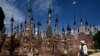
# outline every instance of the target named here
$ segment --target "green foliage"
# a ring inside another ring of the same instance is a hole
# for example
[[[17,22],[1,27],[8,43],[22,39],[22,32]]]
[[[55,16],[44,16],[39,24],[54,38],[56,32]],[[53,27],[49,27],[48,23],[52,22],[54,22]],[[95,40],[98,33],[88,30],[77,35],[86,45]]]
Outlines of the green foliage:
[[[93,38],[94,43],[94,47],[97,49],[100,49],[100,31],[98,31]]]

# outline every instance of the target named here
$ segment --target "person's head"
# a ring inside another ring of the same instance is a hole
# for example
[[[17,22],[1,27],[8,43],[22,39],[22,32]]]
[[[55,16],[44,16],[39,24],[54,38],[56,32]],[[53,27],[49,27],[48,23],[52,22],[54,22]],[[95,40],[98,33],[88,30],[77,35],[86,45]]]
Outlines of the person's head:
[[[81,40],[81,44],[85,44],[85,41],[83,40]]]

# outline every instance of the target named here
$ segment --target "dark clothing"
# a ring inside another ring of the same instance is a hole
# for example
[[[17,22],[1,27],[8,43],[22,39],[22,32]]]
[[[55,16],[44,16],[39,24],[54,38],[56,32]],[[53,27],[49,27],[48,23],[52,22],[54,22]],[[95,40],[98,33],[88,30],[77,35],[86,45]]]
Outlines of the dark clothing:
[[[85,56],[83,52],[83,46],[85,45],[81,45],[80,56]]]
[[[89,55],[85,55],[83,51],[83,48],[84,44],[82,44],[81,47],[80,52],[80,56],[87,56]]]

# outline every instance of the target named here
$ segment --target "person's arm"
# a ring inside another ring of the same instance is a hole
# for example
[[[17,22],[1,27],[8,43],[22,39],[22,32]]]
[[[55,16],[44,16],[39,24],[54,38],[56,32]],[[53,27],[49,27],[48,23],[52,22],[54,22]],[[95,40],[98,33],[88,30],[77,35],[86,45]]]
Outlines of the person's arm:
[[[83,51],[86,56],[88,53],[87,54],[88,50],[88,49],[86,45],[83,46]]]

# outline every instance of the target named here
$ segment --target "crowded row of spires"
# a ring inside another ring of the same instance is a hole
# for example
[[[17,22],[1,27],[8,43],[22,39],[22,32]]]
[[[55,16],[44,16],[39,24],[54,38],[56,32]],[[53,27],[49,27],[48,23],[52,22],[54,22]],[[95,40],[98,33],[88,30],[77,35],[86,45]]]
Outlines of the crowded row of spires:
[[[20,29],[19,28],[18,24],[15,28],[14,25],[14,18],[12,17],[10,21],[11,21],[11,25],[10,28],[11,26],[10,36],[9,36],[9,33],[8,36],[10,37],[11,37],[10,40],[11,43],[9,45],[9,39],[8,37],[4,42],[5,44],[3,45],[2,52],[6,50],[4,49],[7,49],[6,51],[9,51],[10,52],[10,56],[12,56],[14,55],[12,54],[17,52],[15,51],[16,49],[19,56],[19,54],[21,55],[25,54],[23,53],[27,54],[27,52],[30,53],[30,50],[35,56],[34,52],[35,54],[35,52],[39,54],[38,55],[42,53],[47,54],[49,49],[50,54],[51,53],[56,54],[56,51],[58,51],[57,54],[58,54],[61,49],[61,53],[62,52],[61,48],[62,50],[62,46],[64,50],[63,51],[66,51],[67,49],[69,50],[74,47],[75,50],[77,48],[79,43],[78,41],[82,39],[83,40],[87,40],[87,41],[89,40],[90,41],[89,45],[92,46],[92,41],[90,40],[93,40],[89,37],[93,36],[89,34],[93,33],[91,34],[95,33],[96,30],[97,32],[97,28],[95,26],[91,26],[90,24],[90,27],[87,21],[86,21],[84,25],[83,22],[82,17],[80,21],[81,23],[81,25],[79,29],[78,29],[76,25],[77,25],[76,22],[76,17],[74,17],[74,27],[72,30],[71,28],[69,23],[68,23],[66,31],[64,27],[62,27],[62,33],[60,36],[58,29],[58,17],[56,17],[55,21],[54,32],[52,32],[52,26],[51,28],[52,23],[51,25],[52,21],[52,12],[51,8],[48,9],[48,13],[47,26],[46,31],[43,33],[41,33],[41,23],[39,19],[36,25],[33,20],[34,20],[32,16],[32,10],[31,8],[27,11],[29,12],[28,16],[28,20],[25,20],[24,22],[24,26],[22,22],[20,25]],[[12,49],[8,50],[9,48],[8,46],[11,45],[11,48]],[[19,47],[16,48],[17,44],[16,46],[17,43]],[[87,34],[89,35],[85,35],[83,33]],[[6,46],[8,47],[6,48],[4,47]],[[79,33],[82,33],[82,37],[81,34]],[[83,34],[85,37],[84,39]],[[43,38],[43,39],[41,38],[42,36]],[[57,37],[62,37],[60,38]],[[58,55],[54,55],[57,56],[58,56]],[[19,33],[19,29],[20,31]],[[81,36],[81,38],[79,37]],[[17,42],[18,40],[18,44]],[[38,52],[39,50],[40,52]],[[63,52],[65,53],[67,52]],[[45,56],[47,56],[46,54]],[[76,38],[73,38],[74,37]]]
[[[20,29],[20,33],[22,35],[22,33],[23,31],[30,30],[31,34],[33,34],[34,31],[34,35],[36,33],[36,34],[41,34],[41,23],[40,20],[38,20],[37,25],[35,23],[33,23],[33,17],[32,17],[32,9],[30,8],[28,11],[29,12],[29,18],[28,18],[28,22],[25,20],[25,22],[24,22],[24,30],[23,30],[23,24],[21,22],[20,27],[21,29]],[[81,25],[80,28],[82,28],[82,29],[77,29],[77,26],[76,26],[76,17],[74,16],[74,23],[73,24],[74,24],[74,28],[73,28],[74,32],[77,30],[77,32],[80,32],[80,30],[82,30],[83,28],[85,28],[85,30],[89,30],[90,28],[94,28],[94,30],[96,30],[97,31],[97,28],[95,27],[95,25],[92,26],[91,23],[90,26],[89,25],[86,19],[86,21],[85,24],[83,24],[83,19],[81,18],[80,22],[81,22]],[[51,37],[53,35],[53,33],[52,33],[52,27],[51,27],[51,23],[52,23],[52,11],[51,8],[48,9],[48,20],[47,20],[47,30],[46,30],[46,33],[48,37]],[[55,29],[54,29],[54,34],[59,34],[59,32],[58,32],[58,18],[56,17],[56,19],[55,19]],[[11,18],[11,34],[14,33],[13,31],[14,30],[13,23],[14,23],[14,18],[13,17]],[[67,27],[67,33],[69,33],[70,34],[71,33],[71,27],[70,27],[69,22]],[[16,33],[18,33],[19,32],[19,26],[16,26],[15,29],[16,29]],[[62,33],[66,32],[65,30],[64,27],[62,28]],[[34,24],[34,25],[33,25]]]

